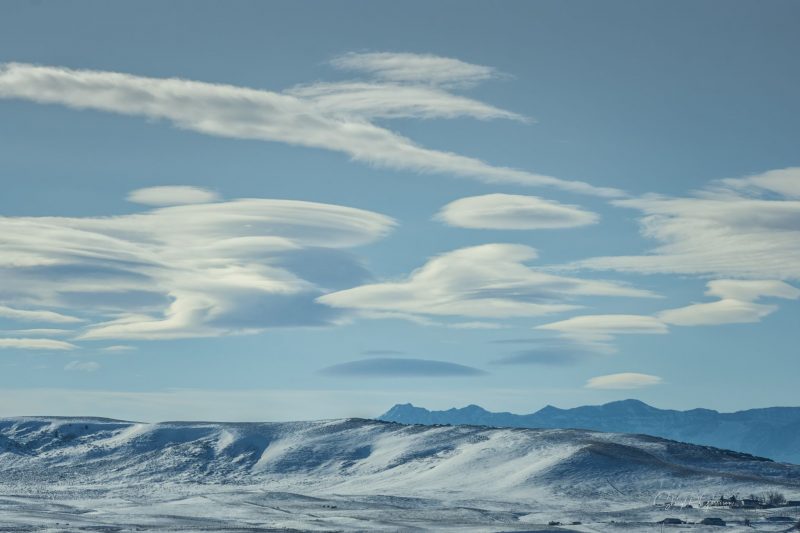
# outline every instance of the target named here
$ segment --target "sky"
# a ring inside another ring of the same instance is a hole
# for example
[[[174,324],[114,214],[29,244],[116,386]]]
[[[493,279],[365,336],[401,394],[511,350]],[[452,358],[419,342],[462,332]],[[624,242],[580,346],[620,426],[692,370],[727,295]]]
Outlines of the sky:
[[[398,402],[439,409],[470,404],[519,413],[637,398],[662,408],[735,410],[796,403],[800,327],[800,126],[798,2],[715,1],[359,2],[142,1],[10,1],[0,12],[0,415],[88,415],[137,420],[287,420],[379,415]]]

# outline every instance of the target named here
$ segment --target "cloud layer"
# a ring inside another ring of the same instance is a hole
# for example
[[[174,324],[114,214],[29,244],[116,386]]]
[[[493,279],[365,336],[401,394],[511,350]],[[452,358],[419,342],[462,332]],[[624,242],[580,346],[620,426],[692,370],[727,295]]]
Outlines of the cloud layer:
[[[324,295],[318,300],[332,307],[372,312],[398,313],[416,316],[455,316],[485,318],[531,317],[575,309],[574,299],[585,296],[632,297],[653,297],[652,293],[619,283],[558,276],[540,271],[524,264],[538,257],[536,251],[528,246],[508,244],[488,244],[456,250],[437,256],[409,275],[406,280],[369,284]]]
[[[106,71],[78,70],[18,63],[0,64],[0,98],[15,98],[49,104],[59,104],[78,109],[89,109],[169,121],[177,127],[215,136],[278,142],[343,152],[355,160],[383,167],[468,177],[486,182],[558,187],[570,191],[605,196],[621,196],[621,191],[510,168],[491,165],[477,159],[453,153],[424,148],[405,137],[369,121],[370,116],[468,116],[518,118],[514,115],[429,87],[397,90],[361,84],[320,85],[278,92],[172,78],[160,79]],[[402,55],[404,67],[384,57],[353,54],[340,59],[336,64],[370,72],[382,79],[409,82],[431,78],[431,56]],[[460,81],[486,79],[475,73],[481,69],[447,58],[437,58],[451,67],[440,72],[445,80]],[[433,109],[450,109],[445,113]]]
[[[641,230],[643,235],[660,243],[650,254],[594,258],[578,262],[575,266],[602,269],[610,269],[627,272],[682,274],[763,279],[800,280],[800,214],[800,166],[768,172],[744,178],[723,180],[689,197],[668,197],[652,195],[616,201],[617,205],[642,211]]]
[[[213,202],[219,199],[218,195],[214,192],[203,188],[191,186],[158,186],[134,190],[128,196],[128,200],[132,202],[146,205],[159,206],[163,206],[208,203]]]
[[[463,198],[450,203],[443,207],[436,217],[450,226],[478,229],[523,230],[570,228],[598,223],[599,216],[573,205],[567,205],[533,196],[502,194],[488,194],[486,195]]]
[[[472,367],[459,364],[435,360],[408,358],[371,358],[363,360],[355,361],[335,365],[322,369],[322,373],[333,376],[362,377],[452,377],[479,376],[487,373],[483,371]]]
[[[657,376],[646,374],[626,372],[628,373],[622,373],[599,376],[590,378],[584,387],[592,389],[609,389],[613,390],[628,389],[636,389],[661,384],[663,380]]]
[[[0,300],[36,308],[66,308],[76,313],[93,315],[93,322],[80,332],[80,339],[156,339],[218,335],[256,331],[269,327],[326,324],[337,319],[337,312],[314,301],[321,293],[364,282],[369,274],[345,249],[366,244],[384,236],[394,227],[394,220],[373,212],[334,205],[289,200],[243,199],[216,203],[173,206],[130,215],[104,218],[30,217],[0,217]],[[33,318],[53,319],[67,315],[38,311]]]

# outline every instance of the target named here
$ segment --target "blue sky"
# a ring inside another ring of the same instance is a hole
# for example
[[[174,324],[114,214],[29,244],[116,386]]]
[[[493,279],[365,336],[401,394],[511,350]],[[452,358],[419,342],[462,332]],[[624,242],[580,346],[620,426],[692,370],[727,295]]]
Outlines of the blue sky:
[[[550,403],[563,407],[636,397],[660,407],[733,409],[795,404],[800,286],[800,139],[795,2],[505,2],[369,3],[351,2],[41,2],[5,2],[0,13],[0,414],[87,414],[147,420],[172,419],[277,420],[376,415],[402,401],[438,408],[476,403],[493,410],[532,411]]]

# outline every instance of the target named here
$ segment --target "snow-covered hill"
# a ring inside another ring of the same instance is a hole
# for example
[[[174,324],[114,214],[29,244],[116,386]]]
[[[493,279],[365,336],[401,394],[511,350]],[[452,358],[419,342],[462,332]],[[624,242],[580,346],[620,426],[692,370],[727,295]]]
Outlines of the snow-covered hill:
[[[441,411],[432,411],[409,404],[398,404],[381,416],[381,420],[410,424],[464,424],[500,427],[553,428],[579,428],[610,432],[640,433],[692,443],[735,450],[800,465],[800,408],[778,407],[723,413],[707,409],[694,409],[686,411],[659,409],[637,400],[623,400],[596,406],[584,406],[571,409],[564,409],[548,406],[534,413],[521,415],[504,412],[491,412],[475,405]]]
[[[173,423],[145,424],[90,418],[0,418],[0,495],[58,499],[77,494],[85,500],[87,494],[144,499],[173,495],[212,494],[248,493],[293,494],[292,498],[327,498],[348,495],[348,502],[378,497],[433,502],[460,502],[457,507],[504,509],[528,509],[519,516],[539,512],[601,512],[651,507],[653,502],[677,498],[699,502],[705,497],[777,490],[800,500],[800,468],[743,454],[643,436],[600,433],[578,430],[495,429],[469,426],[411,426],[361,419],[284,423]],[[0,524],[4,503],[0,499]]]

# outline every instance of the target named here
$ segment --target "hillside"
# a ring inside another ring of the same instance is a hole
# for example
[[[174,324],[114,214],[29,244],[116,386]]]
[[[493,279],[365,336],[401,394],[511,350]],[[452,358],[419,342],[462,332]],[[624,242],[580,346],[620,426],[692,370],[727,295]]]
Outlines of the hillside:
[[[548,406],[532,414],[520,415],[504,412],[496,413],[487,411],[476,405],[442,411],[432,411],[409,404],[398,404],[381,416],[380,420],[411,424],[462,424],[498,427],[541,428],[577,428],[608,432],[644,434],[685,442],[734,450],[786,462],[800,464],[800,408],[778,407],[723,413],[707,409],[696,409],[685,411],[658,409],[637,400],[624,400],[597,406],[585,406],[566,410]]]
[[[359,419],[285,423],[221,423],[177,422],[147,424],[90,418],[34,418],[0,419],[0,524],[84,524],[87,531],[105,524],[129,524],[132,531],[168,524],[184,531],[192,530],[199,515],[225,524],[277,524],[290,529],[393,530],[424,521],[465,531],[534,530],[531,525],[567,515],[606,521],[611,511],[619,522],[621,514],[634,508],[650,514],[654,502],[681,500],[699,505],[704,496],[778,490],[795,499],[800,495],[800,468],[743,454],[645,436],[602,433],[581,430],[503,429],[469,426],[413,426]],[[395,515],[388,525],[380,521]]]

